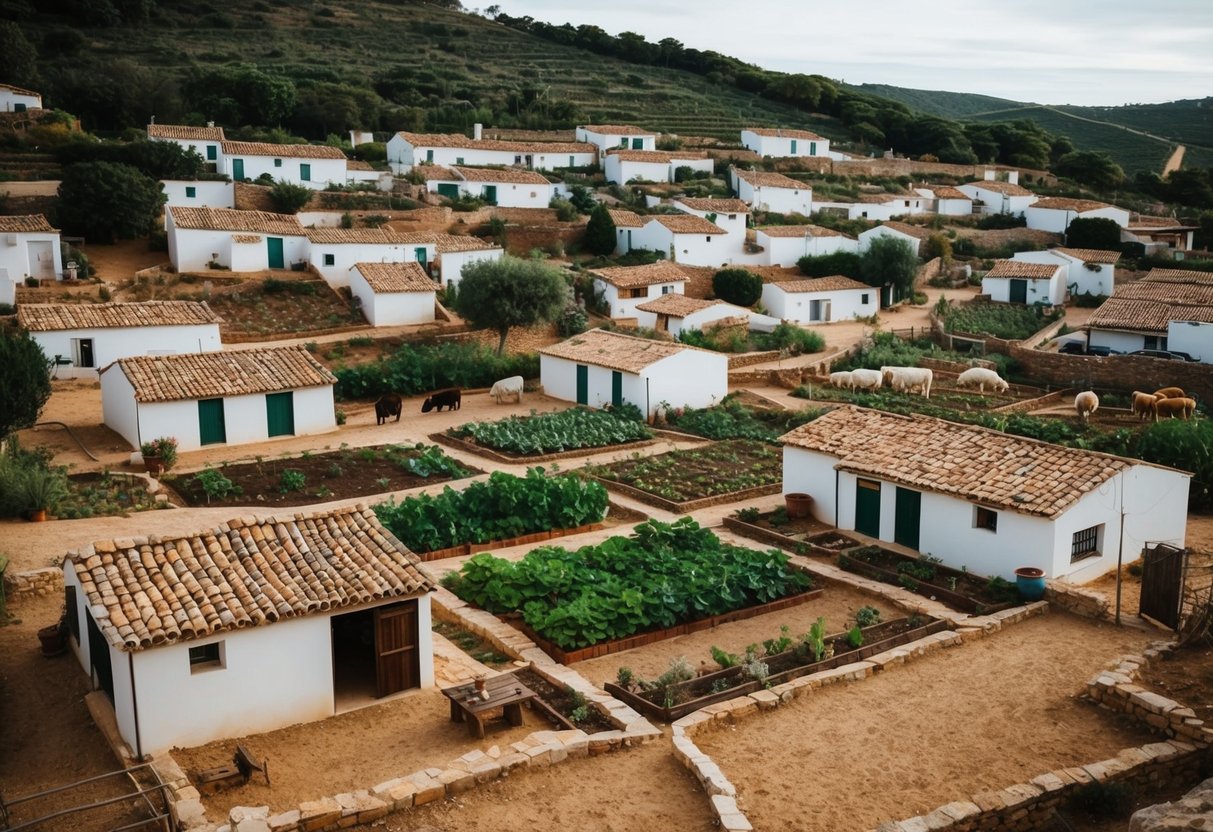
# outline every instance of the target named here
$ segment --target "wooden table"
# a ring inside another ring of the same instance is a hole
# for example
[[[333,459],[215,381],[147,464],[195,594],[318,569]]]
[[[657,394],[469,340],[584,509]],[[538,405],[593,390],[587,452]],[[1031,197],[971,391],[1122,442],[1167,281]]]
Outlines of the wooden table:
[[[474,682],[443,689],[442,693],[450,699],[450,718],[452,722],[467,722],[469,736],[483,739],[485,735],[485,723],[499,708],[504,718],[511,726],[523,725],[522,704],[536,698],[537,693],[521,683],[513,674],[501,674],[485,679],[485,689],[489,695],[487,700],[476,690]]]

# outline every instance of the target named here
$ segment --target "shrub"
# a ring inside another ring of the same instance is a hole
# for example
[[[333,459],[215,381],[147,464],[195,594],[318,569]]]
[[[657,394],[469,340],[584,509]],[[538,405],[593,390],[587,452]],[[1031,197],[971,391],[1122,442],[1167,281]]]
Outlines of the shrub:
[[[857,253],[840,251],[829,255],[801,257],[797,262],[798,267],[802,274],[808,277],[823,277],[837,275],[842,275],[856,279],[860,276],[860,257]]]
[[[411,396],[446,387],[488,387],[500,378],[517,375],[532,379],[539,375],[538,355],[532,354],[497,356],[493,350],[483,345],[469,342],[447,343],[438,344],[404,344],[393,355],[375,362],[336,370],[337,382],[335,393],[341,399],[363,398],[395,392],[403,396]]]
[[[570,337],[585,332],[588,327],[588,319],[585,309],[576,303],[569,303],[564,309],[557,321],[558,334],[563,338]]]
[[[269,199],[275,211],[284,214],[294,214],[306,206],[312,197],[313,191],[308,187],[284,181],[280,181],[273,184],[268,193]]]
[[[1157,422],[1148,426],[1138,439],[1136,453],[1143,460],[1192,472],[1193,476],[1189,489],[1189,508],[1195,510],[1202,510],[1213,506],[1213,421],[1202,419],[1191,421],[1170,419]]]
[[[141,444],[140,452],[145,458],[149,456],[160,458],[164,472],[169,470],[176,464],[178,451],[178,440],[173,437],[160,437]]]
[[[786,350],[792,355],[822,351],[825,347],[825,341],[821,334],[815,331],[808,330],[788,322],[782,322],[770,333],[761,333],[754,336],[755,344],[760,350]]]
[[[865,605],[858,610],[855,615],[855,620],[858,627],[865,628],[880,623],[881,619],[881,615],[879,611],[876,607],[869,605]]]
[[[221,470],[207,467],[192,478],[206,495],[208,504],[214,498],[223,499],[230,495],[234,496],[242,494],[242,488],[224,475]]]
[[[744,269],[731,268],[718,271],[713,278],[713,292],[719,298],[727,302],[746,307],[752,306],[761,297],[763,282],[761,277]]]
[[[573,203],[566,199],[557,196],[553,196],[549,203],[549,208],[555,211],[557,220],[563,222],[572,222],[577,220],[579,213]]]
[[[297,469],[287,468],[282,471],[280,478],[280,489],[282,493],[286,493],[290,491],[302,491],[306,484],[306,478],[304,474]]]
[[[976,228],[983,230],[995,230],[1026,227],[1026,216],[1006,213],[991,213],[983,216],[977,221]],[[964,242],[972,242],[966,238]],[[955,250],[960,253],[959,247]]]
[[[597,204],[591,212],[583,242],[585,250],[596,255],[610,255],[616,247],[616,228],[605,205]]]
[[[497,421],[467,423],[451,430],[453,436],[470,438],[479,444],[487,447],[519,454],[540,454],[626,443],[649,438],[651,434],[641,420],[618,416],[611,412],[577,407],[562,411],[524,416],[513,416]]]

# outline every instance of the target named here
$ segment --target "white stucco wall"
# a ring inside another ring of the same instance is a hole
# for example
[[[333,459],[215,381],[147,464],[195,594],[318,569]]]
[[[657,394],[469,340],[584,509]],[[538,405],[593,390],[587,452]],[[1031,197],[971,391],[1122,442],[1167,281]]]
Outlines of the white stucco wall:
[[[665,162],[638,162],[621,160],[617,153],[605,156],[604,171],[606,181],[617,184],[624,184],[634,181],[661,182],[668,182],[673,180],[673,166]]]
[[[26,110],[37,109],[42,109],[42,95],[35,94],[31,95],[0,87],[0,112],[16,112],[19,105],[23,105]]]
[[[685,350],[650,366],[639,373],[622,373],[622,393],[625,401],[635,404],[648,413],[652,413],[662,401],[673,407],[706,407],[719,402],[727,393],[727,355],[696,350]],[[541,354],[541,380],[545,394],[561,400],[576,402],[576,362]],[[601,407],[612,402],[612,369],[587,364],[588,368],[588,406]]]
[[[63,276],[63,264],[59,234],[48,232],[0,232],[0,271],[7,271],[10,281],[20,283],[27,277],[33,276],[48,280],[61,280]]]
[[[594,282],[595,286],[602,291],[604,301],[608,304],[611,318],[629,318],[638,317],[639,313],[636,307],[641,304],[670,293],[685,294],[685,282],[675,282],[651,285],[644,287],[645,293],[643,297],[621,297],[619,289],[612,284],[595,277]]]
[[[1059,273],[1048,279],[1026,279],[1026,303],[1030,305],[1039,302],[1045,302],[1053,304],[1061,304],[1065,298],[1066,286]],[[992,278],[983,276],[981,287],[982,294],[989,294],[991,301],[1010,303],[1010,278]]]
[[[1091,328],[1088,333],[1088,346],[1093,347],[1106,347],[1118,352],[1125,353],[1144,349],[1146,334],[1142,333],[1128,332]]]
[[[505,252],[500,248],[492,248],[453,252],[446,252],[439,255],[439,276],[443,287],[459,283],[464,268],[470,264],[486,260],[499,260]]]
[[[640,229],[633,229],[632,249],[646,249],[664,253],[671,261],[688,265],[717,267],[728,263],[731,246],[727,235],[674,233],[656,220],[651,220]]]
[[[1168,327],[1167,348],[1187,353],[1206,364],[1213,364],[1213,324],[1194,321],[1170,321]]]
[[[124,438],[136,450],[140,445],[139,415],[132,385],[117,365],[111,365],[100,374],[100,381],[104,424]],[[193,418],[196,433],[197,415],[195,411]],[[148,434],[149,440],[163,434]]]
[[[350,273],[350,288],[354,296],[359,299],[364,316],[372,326],[394,326],[432,322],[435,318],[435,292],[415,292],[375,294],[357,270]]]
[[[874,287],[862,289],[844,289],[825,292],[785,292],[775,284],[764,284],[761,301],[771,316],[796,323],[813,324],[854,320],[856,316],[863,317],[879,314],[879,290]],[[813,305],[812,301],[830,301],[829,317],[818,320],[811,317]]]
[[[190,139],[175,139],[159,137],[148,137],[150,141],[161,141],[176,144],[184,150],[198,154],[206,162],[215,166],[217,171],[223,172],[221,167],[223,158],[222,145],[217,141]]]
[[[956,187],[974,200],[981,200],[984,204],[984,213],[1005,213],[1017,215],[1023,215],[1028,207],[1040,198],[1035,194],[1011,196],[982,188],[979,184],[967,183]]]
[[[160,180],[167,198],[166,205],[171,206],[197,207],[234,208],[234,184],[230,181],[200,180]],[[193,196],[188,195],[192,188]]]
[[[276,182],[284,181],[322,191],[331,183],[345,186],[347,179],[347,162],[346,158],[280,157],[234,154],[220,157],[219,172],[234,178],[235,161],[243,160],[243,177],[253,181],[264,175],[270,175]],[[305,181],[302,177],[304,166],[310,166],[309,178]]]
[[[820,157],[829,155],[829,140],[824,138],[810,139],[760,135],[748,130],[741,130],[741,141],[744,146],[764,157]]]
[[[736,181],[736,189],[739,199],[749,203],[754,209],[786,214],[795,212],[808,217],[812,212],[812,189],[807,185],[803,188],[798,189],[763,186],[754,186],[737,176]]]
[[[351,268],[357,263],[404,263],[418,260],[417,249],[424,250],[427,265],[432,258],[434,246],[421,244],[339,243],[310,243],[308,257],[310,263],[331,287],[336,288],[350,285]],[[330,256],[333,264],[327,263]]]
[[[393,171],[399,173],[407,172],[412,166],[429,163],[441,166],[461,165],[474,166],[515,165],[544,170],[595,165],[597,161],[597,151],[566,153],[483,149],[475,148],[414,147],[398,134],[387,142],[387,159]]]
[[[235,272],[265,270],[268,262],[268,237],[280,237],[283,241],[284,268],[289,268],[290,263],[308,259],[309,246],[307,238],[301,235],[272,235],[260,234],[261,240],[255,243],[233,243],[233,233],[244,233],[225,230],[209,230],[179,229],[169,224],[166,228],[168,235],[170,260],[178,272],[206,271],[213,255],[219,264]]]
[[[792,267],[804,256],[821,256],[841,251],[858,252],[858,240],[844,236],[829,236],[775,237],[769,236],[759,229],[756,233],[756,243],[764,248],[766,265]]]
[[[72,358],[77,351],[73,348],[73,340],[89,339],[93,341],[93,367],[59,366],[54,370],[56,378],[95,378],[100,369],[121,358],[142,355],[188,353],[215,351],[222,348],[218,323],[184,326],[159,326],[89,329],[30,333],[49,358],[57,356]]]
[[[646,134],[640,135],[632,134],[604,133],[588,130],[583,127],[577,127],[575,135],[577,141],[590,143],[597,146],[601,155],[610,149],[624,147],[623,141],[626,140],[626,148],[633,149],[652,151],[656,149],[656,134]],[[640,143],[639,147],[634,147],[634,143],[637,139]]]
[[[554,193],[551,183],[545,185],[537,184],[522,184],[506,182],[486,182],[455,180],[431,180],[427,182],[427,191],[437,193],[439,184],[452,184],[457,186],[461,195],[466,194],[475,198],[485,198],[487,189],[496,187],[495,206],[506,208],[548,208]]]
[[[972,200],[968,199],[950,198],[941,198],[936,200],[936,213],[948,216],[967,216],[972,214]]]
[[[1129,211],[1112,206],[1081,212],[1073,210],[1044,208],[1029,205],[1025,210],[1027,228],[1058,233],[1064,233],[1070,222],[1077,218],[1104,218],[1114,220],[1122,229],[1129,224]]]
[[[886,237],[905,241],[916,255],[921,256],[921,251],[923,240],[885,225],[880,225],[859,234],[857,247],[859,252],[868,251],[874,239]]]

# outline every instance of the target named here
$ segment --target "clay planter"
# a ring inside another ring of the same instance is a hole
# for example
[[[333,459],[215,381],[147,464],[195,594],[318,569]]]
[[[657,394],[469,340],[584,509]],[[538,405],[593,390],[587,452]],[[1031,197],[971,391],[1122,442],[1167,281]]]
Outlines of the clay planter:
[[[37,633],[41,646],[42,655],[46,657],[53,657],[66,652],[66,636],[59,624],[55,624],[39,629]]]
[[[31,522],[44,522],[47,518],[47,509],[42,508],[40,509],[35,509],[29,510],[26,514],[27,519]]]
[[[1034,567],[1022,567],[1015,570],[1017,589],[1022,600],[1030,602],[1040,600],[1044,595],[1046,583],[1044,570]]]
[[[143,455],[143,461],[146,471],[150,475],[157,476],[162,473],[164,469],[162,457],[155,455]]]
[[[806,493],[794,492],[784,494],[786,509],[789,518],[797,519],[810,517],[813,502],[813,498]]]

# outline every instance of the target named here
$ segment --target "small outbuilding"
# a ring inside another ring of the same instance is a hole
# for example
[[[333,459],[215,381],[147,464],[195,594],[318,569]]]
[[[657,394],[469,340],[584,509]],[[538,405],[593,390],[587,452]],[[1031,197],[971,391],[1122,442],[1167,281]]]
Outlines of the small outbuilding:
[[[752,127],[743,129],[740,136],[742,144],[748,149],[764,157],[829,157],[829,140],[809,131],[797,129]]]
[[[308,259],[312,267],[334,288],[349,286],[351,270],[355,264],[372,262],[391,263],[415,262],[425,270],[436,258],[436,246],[431,235],[423,233],[401,233],[388,228],[353,228],[326,227],[307,229],[305,233],[309,244]]]
[[[1014,253],[1012,259],[1017,261],[1052,264],[1060,264],[1064,267],[1061,277],[1070,297],[1081,294],[1107,297],[1113,293],[1115,282],[1115,266],[1122,255],[1119,251],[1056,247],[1045,250]]]
[[[1145,278],[1120,286],[1088,319],[1088,341],[1091,346],[1105,347],[1121,353],[1143,349],[1158,349],[1184,352],[1205,364],[1213,364],[1213,275],[1205,272],[1173,269],[1153,269]]]
[[[822,256],[840,252],[858,252],[858,240],[837,230],[815,225],[783,225],[758,228],[754,230],[755,242],[765,253],[765,265],[787,267],[796,266],[799,260],[806,256]]]
[[[112,706],[118,731],[137,757],[322,719],[409,689],[434,686],[429,594],[437,584],[415,555],[380,524],[370,507],[360,505],[277,518],[245,516],[201,532],[102,541],[69,554],[63,565],[68,643],[96,689],[104,692]]]
[[[216,266],[239,272],[285,269],[289,265],[307,263],[310,245],[304,229],[296,216],[264,212],[202,207],[168,206],[165,210],[165,225],[170,259],[177,272],[201,271]]]
[[[41,93],[7,84],[0,84],[0,112],[9,113],[15,112],[19,113],[43,108]]]
[[[202,157],[212,170],[219,170],[222,152],[221,148],[225,138],[223,127],[216,127],[212,122],[205,126],[158,124],[148,124],[146,130],[148,141],[162,141],[175,143],[185,151],[196,153]]]
[[[365,317],[372,326],[394,326],[434,322],[435,318],[435,297],[437,285],[417,262],[401,263],[359,263],[350,268],[349,286]]]
[[[973,200],[973,214],[1007,214],[1023,216],[1029,206],[1039,199],[1037,195],[1015,182],[986,179],[960,185],[957,189]]]
[[[667,333],[677,339],[681,332],[688,330],[701,330],[705,327],[725,321],[744,321],[748,330],[771,332],[781,322],[776,318],[756,313],[749,309],[719,300],[707,300],[689,297],[680,293],[669,293],[637,305],[637,321],[640,326]]]
[[[60,240],[60,231],[50,225],[44,215],[0,215],[0,302],[13,304],[15,296],[15,287],[27,279],[42,281],[53,281],[61,279],[64,274]]]
[[[348,181],[347,156],[338,148],[327,145],[297,144],[279,144],[256,142],[222,141],[218,171],[236,181],[255,180],[263,176],[269,176],[276,182],[285,182],[310,188],[322,190],[332,184],[344,186]]]
[[[732,185],[739,199],[751,205],[754,210],[788,214],[799,214],[807,217],[813,212],[813,192],[809,184],[791,178],[781,173],[731,168]]]
[[[425,177],[427,190],[452,199],[471,197],[502,208],[547,208],[555,193],[553,184],[543,175],[532,170],[517,168],[486,168],[453,166],[449,168],[437,166],[426,165],[418,168]]]
[[[827,277],[767,283],[763,286],[761,303],[773,317],[799,324],[817,324],[852,320],[858,317],[868,317],[880,313],[880,290],[843,275],[832,275]]]
[[[991,301],[1006,303],[1058,305],[1064,302],[1066,290],[1064,275],[1067,269],[1059,262],[1041,263],[1013,259],[996,261],[994,266],[982,278],[982,294],[988,295]]]
[[[1110,219],[1123,229],[1129,225],[1130,215],[1128,210],[1101,201],[1056,197],[1046,197],[1035,201],[1025,209],[1026,228],[1064,234],[1074,219]]]
[[[689,275],[675,264],[659,259],[655,263],[639,266],[598,268],[590,272],[596,287],[600,292],[612,318],[635,318],[638,305],[646,301],[669,294],[683,294]]]
[[[578,142],[590,143],[599,148],[600,155],[604,155],[609,150],[615,148],[624,148],[634,150],[655,150],[657,134],[631,125],[579,125],[576,129],[575,137]]]
[[[916,256],[922,256],[922,248],[933,232],[928,227],[890,220],[858,234],[858,249],[861,253],[867,250],[874,239],[889,237],[905,241],[911,248]]]

